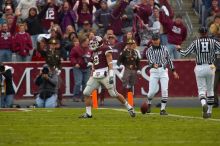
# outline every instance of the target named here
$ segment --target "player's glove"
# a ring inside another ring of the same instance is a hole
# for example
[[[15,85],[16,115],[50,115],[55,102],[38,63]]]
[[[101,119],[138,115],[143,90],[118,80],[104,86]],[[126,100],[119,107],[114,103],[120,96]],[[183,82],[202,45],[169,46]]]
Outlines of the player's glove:
[[[140,76],[141,73],[140,69],[139,71],[138,69],[137,74],[139,74]]]
[[[113,79],[114,74],[113,70],[109,70],[109,84],[113,84],[114,82],[114,77]]]

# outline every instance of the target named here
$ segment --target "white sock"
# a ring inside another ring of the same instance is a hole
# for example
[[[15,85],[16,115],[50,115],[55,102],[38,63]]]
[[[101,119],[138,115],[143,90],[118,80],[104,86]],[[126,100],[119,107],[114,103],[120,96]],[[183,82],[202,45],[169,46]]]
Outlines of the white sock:
[[[128,103],[126,100],[125,104],[124,104],[127,109],[131,109],[133,107],[129,104]]]
[[[208,109],[207,113],[212,113],[212,109],[213,105],[208,105]]]
[[[206,100],[204,99],[203,100],[202,98],[201,103],[203,107],[206,103]]]
[[[161,110],[165,110],[166,104],[167,103],[161,103]]]
[[[86,112],[90,117],[92,115],[91,110],[91,106],[87,106],[89,107],[86,107]]]

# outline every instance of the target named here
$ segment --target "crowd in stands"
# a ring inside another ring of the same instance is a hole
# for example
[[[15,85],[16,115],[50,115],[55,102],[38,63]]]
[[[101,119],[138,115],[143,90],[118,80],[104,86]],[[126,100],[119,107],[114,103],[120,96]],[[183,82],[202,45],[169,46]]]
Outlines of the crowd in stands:
[[[215,17],[219,12],[220,14],[220,0],[192,0],[192,5],[194,9],[198,12],[199,12],[200,17],[199,19],[199,23],[204,26],[209,27],[213,22]]]
[[[77,47],[85,36],[90,40],[93,36],[98,35],[104,37],[107,42],[111,41],[109,35],[110,33],[112,39],[115,39],[116,49],[120,50],[124,49],[127,40],[126,35],[130,33],[135,40],[139,48],[142,50],[151,44],[151,37],[153,33],[158,33],[161,35],[162,43],[170,48],[173,58],[178,59],[179,57],[173,48],[177,45],[181,45],[184,40],[186,39],[187,31],[183,24],[181,16],[174,17],[174,13],[170,5],[170,0],[85,0],[4,0],[0,2],[0,31],[1,35],[0,40],[0,61],[5,62],[15,61],[18,62],[39,61],[46,60],[45,55],[48,49],[49,39],[57,39],[61,47],[58,47],[61,60],[69,60],[72,48]]]

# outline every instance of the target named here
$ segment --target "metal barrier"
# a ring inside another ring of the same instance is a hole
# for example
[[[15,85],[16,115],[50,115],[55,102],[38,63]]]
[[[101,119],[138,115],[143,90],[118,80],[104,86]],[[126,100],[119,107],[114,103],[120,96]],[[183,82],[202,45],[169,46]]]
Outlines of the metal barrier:
[[[192,36],[193,32],[193,26],[190,18],[187,11],[186,13],[185,11],[185,16],[184,20],[188,30],[188,35],[191,36]]]

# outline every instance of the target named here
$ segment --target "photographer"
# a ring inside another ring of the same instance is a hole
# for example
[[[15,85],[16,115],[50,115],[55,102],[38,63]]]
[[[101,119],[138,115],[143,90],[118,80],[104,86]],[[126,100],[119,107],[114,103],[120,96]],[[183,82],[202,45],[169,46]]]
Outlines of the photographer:
[[[57,73],[53,68],[55,67],[49,66],[46,64],[42,66],[44,67],[43,68],[40,73],[35,80],[35,84],[40,87],[39,88],[38,94],[36,100],[37,107],[44,108],[42,107],[49,108],[55,108],[57,105],[57,99],[58,81],[58,77]]]
[[[7,108],[11,107],[11,106],[13,103],[14,95],[15,93],[12,82],[12,78],[13,68],[9,66],[5,65],[4,64],[0,62],[0,108]]]

